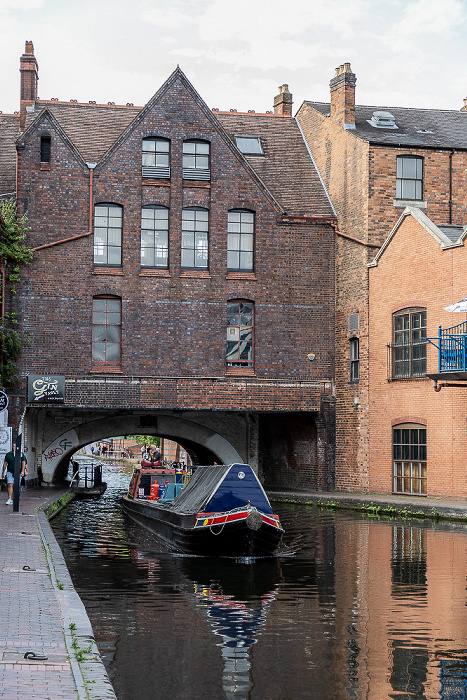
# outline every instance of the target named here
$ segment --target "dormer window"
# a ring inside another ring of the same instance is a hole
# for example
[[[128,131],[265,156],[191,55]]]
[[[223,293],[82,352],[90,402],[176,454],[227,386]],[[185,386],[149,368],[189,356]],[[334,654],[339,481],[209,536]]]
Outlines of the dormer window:
[[[263,156],[264,154],[262,147],[261,140],[259,137],[247,136],[235,136],[235,139],[237,147],[244,155],[253,156]]]
[[[191,140],[183,142],[183,178],[190,180],[210,180],[210,143],[197,140]]]
[[[375,111],[372,116],[370,120],[367,120],[370,125],[376,128],[385,129],[399,129],[395,122],[395,117],[390,112],[386,111]]]
[[[170,143],[167,139],[153,138],[144,138],[142,144],[142,178],[149,178],[166,179],[170,178]]]

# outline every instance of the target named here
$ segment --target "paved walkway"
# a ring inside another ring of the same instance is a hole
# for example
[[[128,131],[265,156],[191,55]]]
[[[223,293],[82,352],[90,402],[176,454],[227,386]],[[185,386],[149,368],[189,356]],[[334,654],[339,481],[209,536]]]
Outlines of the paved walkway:
[[[467,526],[467,501],[430,497],[430,498],[411,496],[379,494],[346,493],[340,492],[322,492],[292,489],[268,489],[268,495],[271,500],[290,500],[342,507],[357,510],[365,510],[369,512],[373,509],[387,510],[393,514],[394,510],[399,514],[405,515],[412,513],[419,518],[422,514],[434,518],[443,518],[451,520],[465,520]]]
[[[12,512],[12,507],[5,504],[6,492],[0,494],[0,699],[16,700],[117,700],[98,653],[90,623],[83,605],[73,586],[63,556],[44,513],[37,509],[58,498],[64,489],[44,488],[21,492],[18,514]],[[48,658],[42,660],[24,658],[28,652]]]

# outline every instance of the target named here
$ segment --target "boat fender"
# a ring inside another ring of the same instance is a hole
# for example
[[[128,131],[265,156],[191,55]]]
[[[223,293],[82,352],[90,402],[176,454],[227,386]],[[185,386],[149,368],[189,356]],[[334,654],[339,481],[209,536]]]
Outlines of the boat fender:
[[[246,524],[248,528],[252,530],[257,530],[261,528],[262,522],[262,517],[260,513],[256,510],[251,510],[246,518]]]

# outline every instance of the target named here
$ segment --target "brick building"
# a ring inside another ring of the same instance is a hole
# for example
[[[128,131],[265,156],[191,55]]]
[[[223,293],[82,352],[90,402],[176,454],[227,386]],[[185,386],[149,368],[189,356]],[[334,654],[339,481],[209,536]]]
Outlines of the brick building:
[[[305,102],[296,115],[338,216],[339,227],[336,236],[336,484],[340,489],[467,496],[462,441],[465,431],[463,388],[452,388],[442,394],[435,394],[428,374],[437,377],[437,350],[421,339],[426,336],[437,336],[439,323],[444,327],[457,325],[443,308],[464,296],[464,225],[466,221],[467,111],[432,110],[355,105],[356,77],[347,63],[339,67],[330,84],[330,103]],[[462,338],[461,326],[455,333]]]
[[[335,216],[291,109],[291,95],[283,85],[275,101],[274,112],[240,114],[209,109],[178,67],[144,107],[38,99],[38,65],[30,41],[21,60],[21,103],[18,115],[0,115],[0,133],[5,149],[2,155],[1,194],[15,192],[21,212],[28,211],[34,260],[24,274],[15,302],[32,343],[22,353],[19,375],[65,376],[65,401],[60,405],[27,403],[25,382],[11,392],[16,424],[21,418],[30,462],[49,481],[62,472],[69,456],[77,447],[112,435],[142,433],[174,439],[187,449],[193,461],[247,461],[257,468],[267,483],[321,487],[333,484],[334,270],[334,232]]]

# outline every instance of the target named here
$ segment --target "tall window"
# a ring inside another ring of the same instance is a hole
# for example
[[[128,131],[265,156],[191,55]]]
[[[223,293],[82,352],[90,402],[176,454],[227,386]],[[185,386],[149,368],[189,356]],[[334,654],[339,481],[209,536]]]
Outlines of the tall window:
[[[51,157],[51,134],[42,134],[40,142],[40,159],[41,163],[50,163]]]
[[[359,382],[359,338],[350,338],[350,382]]]
[[[142,143],[142,176],[150,178],[170,178],[170,143],[167,139],[153,138],[145,138]]]
[[[185,269],[208,269],[208,242],[209,214],[208,210],[199,208],[185,208],[182,213],[182,233],[181,256],[181,266]]]
[[[421,200],[423,196],[423,158],[416,156],[398,156],[396,162],[396,199]]]
[[[142,208],[141,227],[141,266],[151,268],[168,268],[168,209],[163,207],[153,206],[147,206]]]
[[[398,493],[405,493],[427,495],[427,461],[426,438],[426,426],[414,424],[401,424],[393,428],[393,492]]]
[[[121,299],[114,297],[94,297],[93,302],[92,337],[92,360],[96,363],[101,363],[118,364],[120,360],[121,336]]]
[[[227,253],[227,267],[230,270],[247,271],[253,271],[254,229],[254,213],[246,210],[233,210],[228,212],[228,230]]]
[[[241,300],[236,300],[227,302],[227,367],[253,367],[253,339],[254,317],[254,306],[252,302]]]
[[[210,144],[199,140],[192,140],[183,142],[183,178],[193,180],[210,180]]]
[[[100,204],[95,206],[94,213],[94,265],[121,266],[122,256],[122,225],[123,211],[121,206],[112,204]]]
[[[398,379],[404,378],[421,377],[426,375],[426,310],[416,309],[407,309],[394,315],[394,336],[393,359],[393,378]]]

